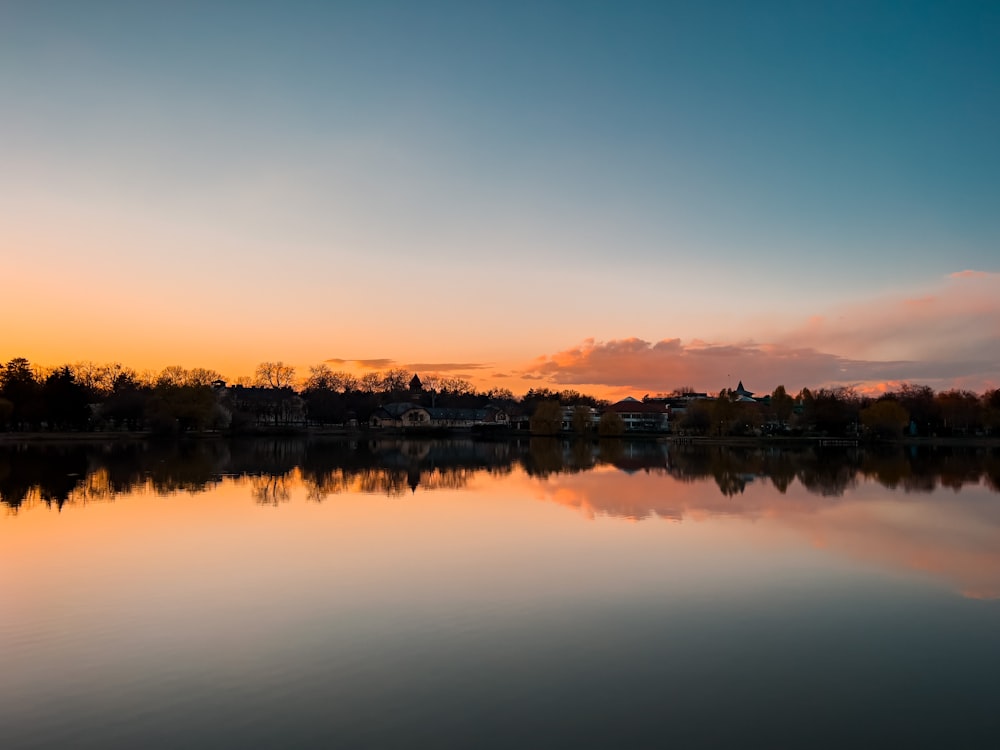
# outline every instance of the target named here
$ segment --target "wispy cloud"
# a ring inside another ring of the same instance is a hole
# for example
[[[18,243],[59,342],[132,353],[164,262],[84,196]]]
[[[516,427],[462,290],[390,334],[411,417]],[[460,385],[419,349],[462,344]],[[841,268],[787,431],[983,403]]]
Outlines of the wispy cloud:
[[[330,364],[352,364],[365,369],[384,369],[392,367],[396,364],[396,360],[389,358],[355,359],[330,358],[323,361]]]
[[[481,370],[492,366],[492,363],[414,363],[405,365],[406,368],[420,372],[447,372],[471,370]]]
[[[949,275],[949,278],[987,278],[998,275],[993,273],[975,270],[967,270],[956,272]]]
[[[854,358],[875,360],[898,359],[932,361],[997,359],[1000,352],[1000,273],[965,271],[950,275],[940,282],[915,294],[891,295],[833,310],[810,319],[807,323],[778,336],[777,340],[792,346],[808,346]]]

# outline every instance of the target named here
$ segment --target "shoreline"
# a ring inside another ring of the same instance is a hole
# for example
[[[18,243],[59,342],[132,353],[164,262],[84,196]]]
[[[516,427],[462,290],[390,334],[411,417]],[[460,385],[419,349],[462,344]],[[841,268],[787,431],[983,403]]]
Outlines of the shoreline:
[[[552,439],[568,441],[581,439],[594,441],[607,440],[655,441],[675,445],[701,445],[735,447],[790,447],[807,446],[830,447],[955,447],[1000,448],[1000,436],[946,437],[905,437],[893,440],[861,440],[854,438],[819,436],[718,437],[714,436],[681,436],[658,433],[641,433],[612,436],[562,434],[540,435],[524,431],[510,431],[481,433],[465,431],[413,432],[394,430],[373,431],[338,428],[310,428],[303,430],[266,430],[242,433],[232,433],[213,431],[166,435],[143,431],[43,432],[0,432],[0,445],[21,443],[36,444],[161,441],[297,438],[373,439],[384,438],[438,439],[465,438],[476,440]]]

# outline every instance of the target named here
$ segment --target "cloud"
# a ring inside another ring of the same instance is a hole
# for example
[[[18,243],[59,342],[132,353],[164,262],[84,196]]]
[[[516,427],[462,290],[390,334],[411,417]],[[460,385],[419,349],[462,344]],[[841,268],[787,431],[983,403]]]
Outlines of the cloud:
[[[603,342],[588,340],[577,346],[557,353],[529,367],[525,375],[541,376],[561,385],[599,384],[609,386],[636,388],[647,392],[666,391],[689,385],[699,390],[715,391],[743,380],[747,387],[771,390],[780,383],[790,388],[834,379],[841,380],[853,376],[857,379],[867,379],[868,372],[861,373],[857,364],[843,358],[806,348],[795,348],[750,343],[734,344],[682,343],[680,339],[666,339],[653,343],[636,338]]]
[[[854,358],[871,360],[968,361],[995,361],[1000,353],[1000,274],[974,271],[964,271],[950,275],[940,282],[918,294],[890,295],[833,310],[822,316],[815,316],[804,324],[790,329],[775,338],[788,346],[808,346]]]
[[[888,382],[923,382],[937,389],[960,386],[979,391],[1000,383],[1000,273],[962,272],[951,275],[927,293],[889,296],[810,317],[782,332],[773,332],[766,343],[747,338],[736,341],[688,341],[670,337],[654,342],[634,337],[604,341],[587,339],[575,346],[534,360],[523,370],[522,379],[544,378],[555,384],[630,388],[646,392],[661,392],[688,385],[698,390],[716,391],[742,380],[747,388],[764,392],[782,383],[787,389],[842,385],[868,386]]]
[[[330,358],[323,361],[332,364],[353,364],[366,369],[384,369],[389,368],[396,364],[395,360],[389,358],[355,359]]]
[[[414,363],[405,365],[407,368],[418,371],[437,372],[446,372],[464,370],[480,370],[490,367],[491,363]]]

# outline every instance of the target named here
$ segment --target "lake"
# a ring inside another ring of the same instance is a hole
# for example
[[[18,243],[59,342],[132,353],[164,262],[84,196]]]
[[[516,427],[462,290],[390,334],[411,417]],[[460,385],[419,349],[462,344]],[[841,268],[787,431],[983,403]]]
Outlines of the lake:
[[[1000,739],[1000,453],[995,449],[732,448],[640,442],[418,440],[340,441],[256,440],[0,446],[0,748],[342,747],[347,748],[947,747],[996,748]]]

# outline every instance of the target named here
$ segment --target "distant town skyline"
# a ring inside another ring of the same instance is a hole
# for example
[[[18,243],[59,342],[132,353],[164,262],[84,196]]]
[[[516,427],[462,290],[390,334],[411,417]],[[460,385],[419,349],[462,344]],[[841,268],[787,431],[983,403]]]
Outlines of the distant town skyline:
[[[979,391],[1000,385],[1000,51],[1000,6],[994,3],[623,3],[242,3],[14,2],[0,6],[0,159],[1,361],[22,356],[40,365],[118,361],[135,368],[209,367],[234,380],[265,360],[283,360],[301,372],[322,361],[351,372],[397,367],[464,377],[480,387],[575,389],[608,398],[689,387],[713,392],[742,380],[752,390],[848,385],[871,391],[904,381]]]

